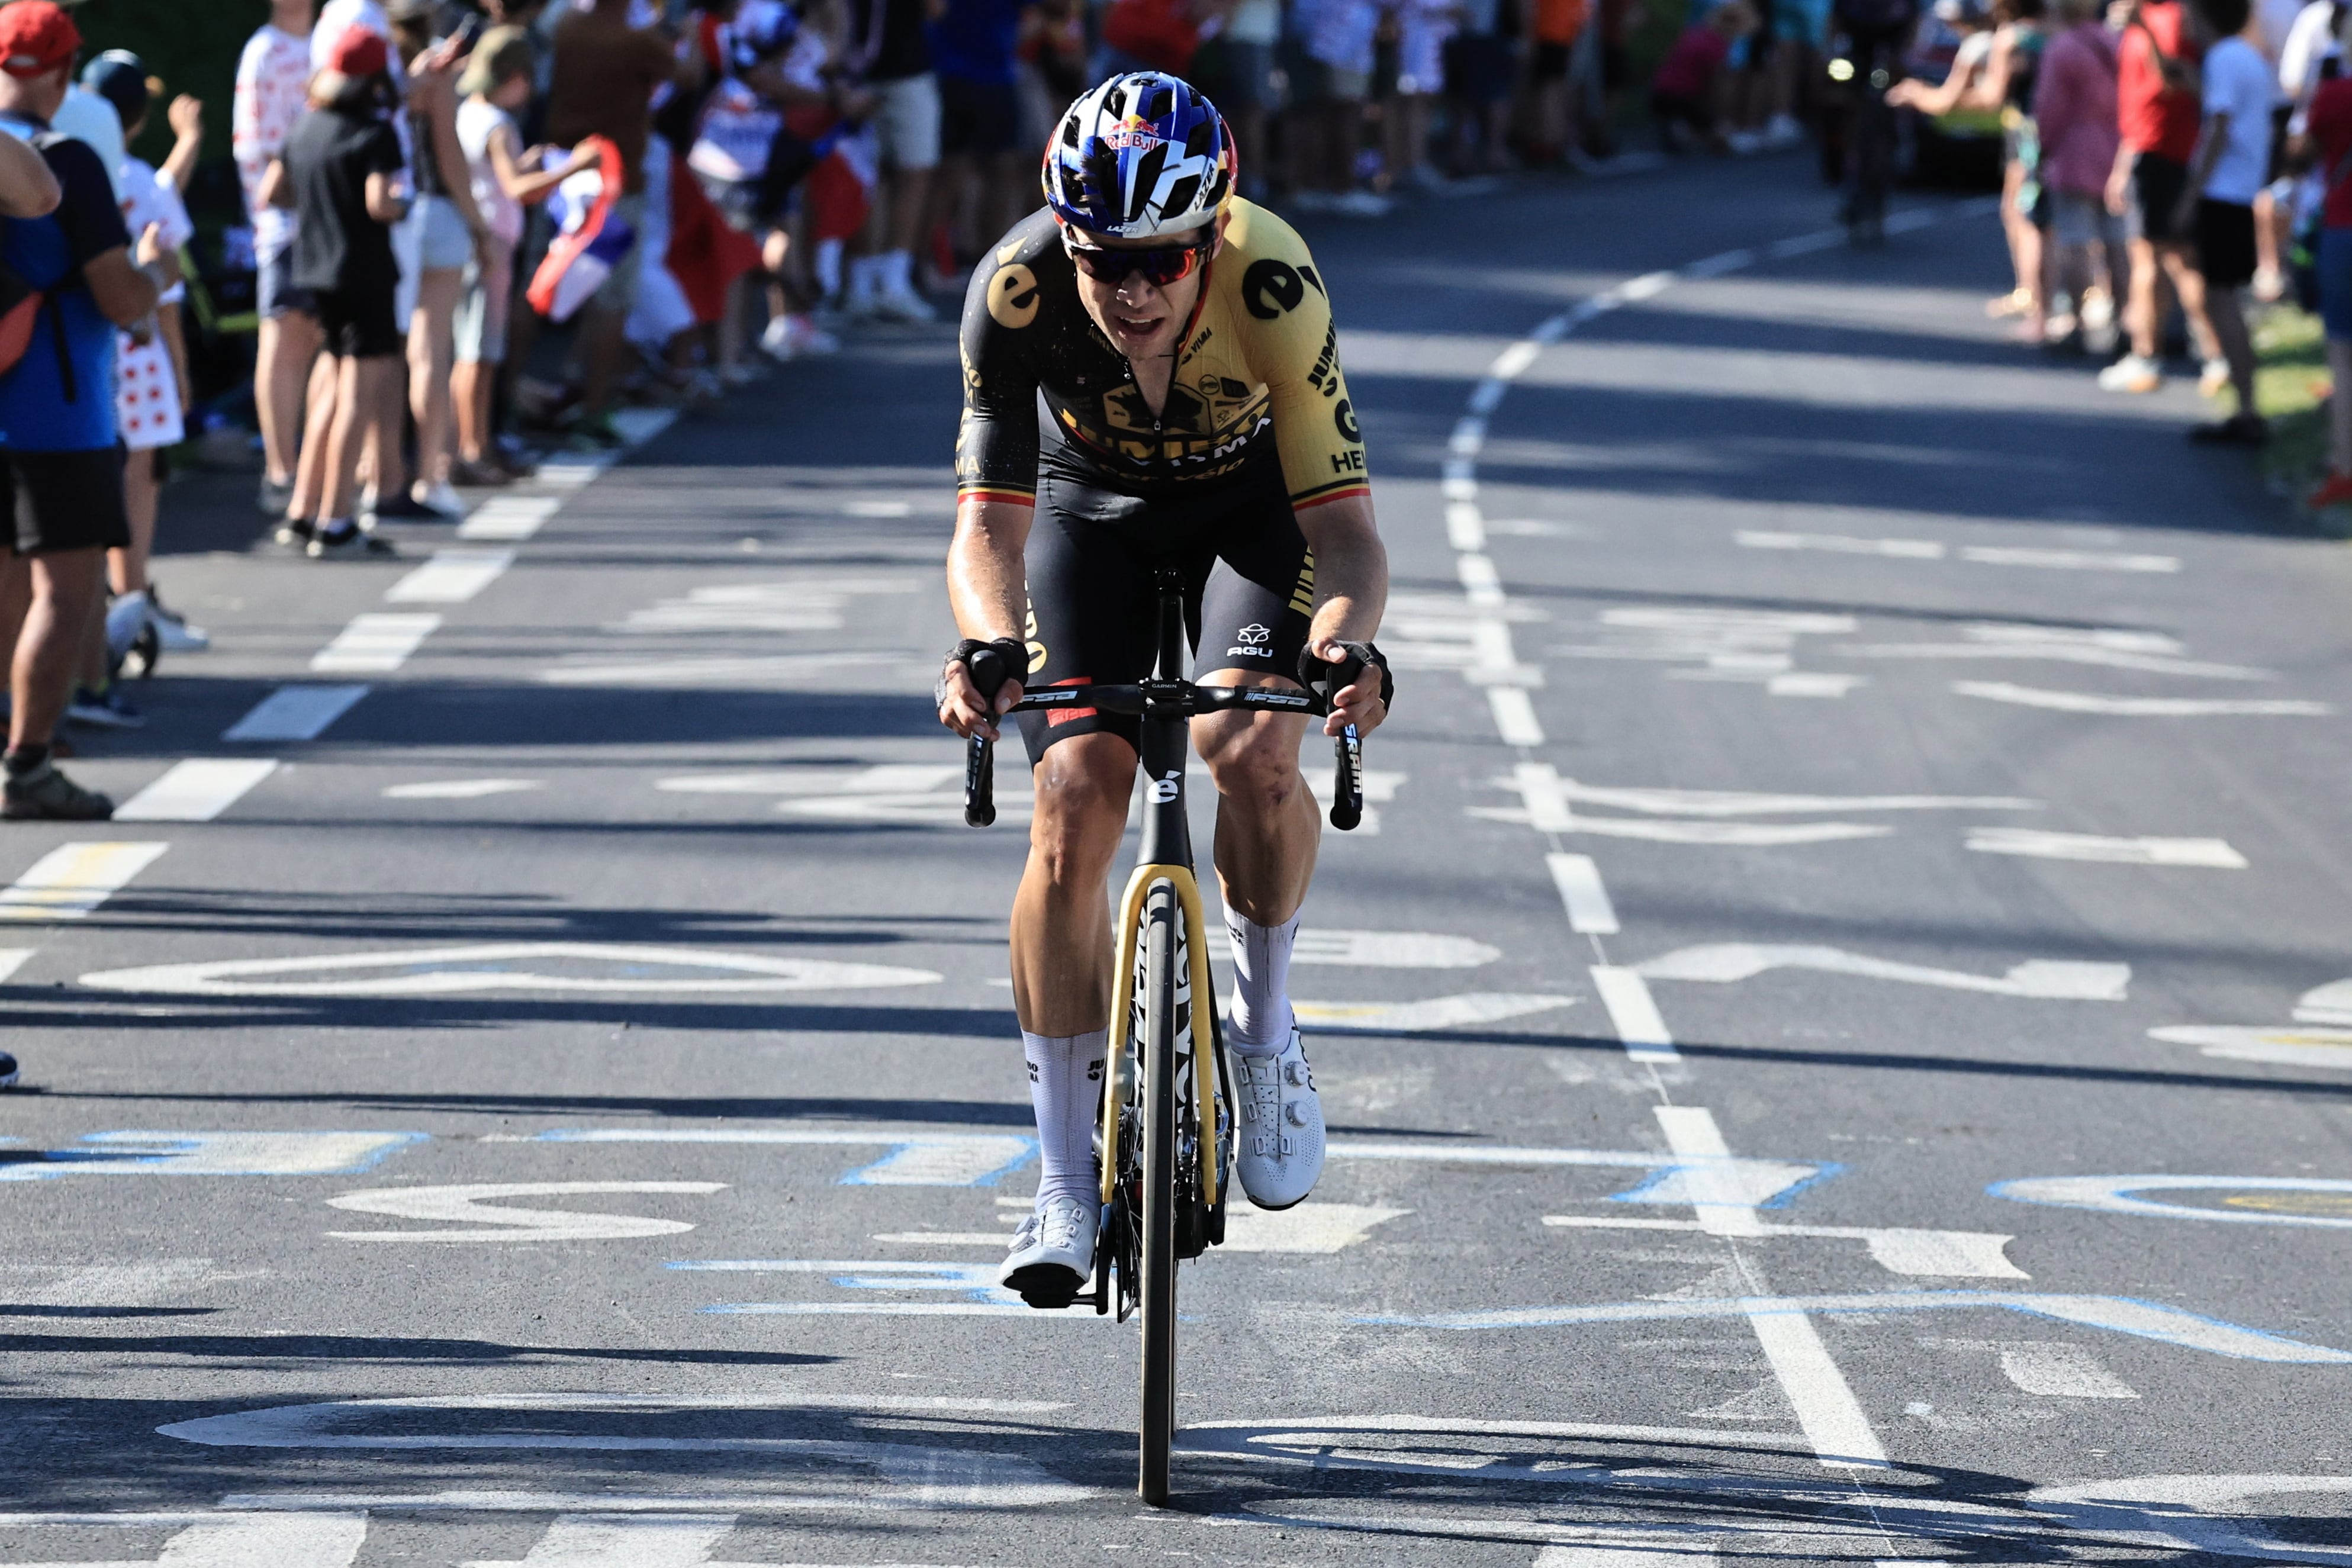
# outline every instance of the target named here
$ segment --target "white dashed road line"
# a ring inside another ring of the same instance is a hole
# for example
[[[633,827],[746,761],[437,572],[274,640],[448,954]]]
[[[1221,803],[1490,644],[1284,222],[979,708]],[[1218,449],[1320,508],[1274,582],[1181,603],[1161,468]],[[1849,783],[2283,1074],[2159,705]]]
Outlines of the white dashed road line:
[[[428,612],[367,612],[355,617],[338,636],[309,662],[312,673],[338,674],[388,673],[398,669],[442,622],[440,615]]]
[[[229,743],[313,740],[367,695],[371,688],[365,685],[290,685],[280,687],[260,702],[221,737]]]
[[[86,917],[168,850],[169,843],[148,841],[68,842],[46,854],[11,885],[0,892],[0,921],[47,922]]]
[[[277,759],[233,758],[190,758],[179,762],[115,810],[113,820],[119,821],[210,821],[279,768]]]
[[[385,601],[394,603],[456,603],[469,601],[498,579],[516,559],[514,551],[446,549],[436,551],[429,560],[394,583],[385,595]]]

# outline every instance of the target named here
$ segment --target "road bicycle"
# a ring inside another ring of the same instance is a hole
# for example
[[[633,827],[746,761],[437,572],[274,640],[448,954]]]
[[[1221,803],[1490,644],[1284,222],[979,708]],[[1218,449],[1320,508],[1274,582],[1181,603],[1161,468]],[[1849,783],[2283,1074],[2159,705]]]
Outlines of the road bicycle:
[[[1166,567],[1156,572],[1158,631],[1154,674],[1142,683],[1047,687],[1024,693],[1009,712],[1092,708],[1141,717],[1139,763],[1146,781],[1140,852],[1118,905],[1111,1018],[1123,1023],[1103,1086],[1097,1147],[1102,1184],[1092,1291],[1071,1299],[1122,1322],[1139,1312],[1142,1335],[1139,1493],[1152,1507],[1167,1503],[1175,1423],[1178,1266],[1223,1242],[1234,1135],[1223,1040],[1211,984],[1203,907],[1193,868],[1184,792],[1191,717],[1234,709],[1325,715],[1328,705],[1307,691],[1196,685],[1185,676],[1184,574]],[[1330,821],[1342,831],[1357,826],[1362,811],[1361,741],[1351,724],[1335,740],[1336,768]],[[993,823],[992,743],[975,735],[968,743],[965,821],[977,828]],[[1010,675],[996,654],[982,649],[970,662],[973,684],[988,702]],[[1332,690],[1354,678],[1353,669],[1340,665]]]

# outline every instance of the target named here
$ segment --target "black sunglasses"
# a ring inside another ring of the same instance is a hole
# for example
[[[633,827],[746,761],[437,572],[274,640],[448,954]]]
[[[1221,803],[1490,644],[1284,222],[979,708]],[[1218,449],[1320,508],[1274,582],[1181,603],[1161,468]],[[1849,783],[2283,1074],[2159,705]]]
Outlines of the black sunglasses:
[[[1066,250],[1077,267],[1094,279],[1117,284],[1137,272],[1155,287],[1164,287],[1191,275],[1214,246],[1213,232],[1192,245],[1139,249],[1114,249],[1080,246],[1064,235]]]

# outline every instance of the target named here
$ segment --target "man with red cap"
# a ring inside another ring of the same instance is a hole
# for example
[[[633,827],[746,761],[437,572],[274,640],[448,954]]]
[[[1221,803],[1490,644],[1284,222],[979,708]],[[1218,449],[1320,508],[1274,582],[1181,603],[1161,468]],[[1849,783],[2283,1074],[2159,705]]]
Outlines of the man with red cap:
[[[152,315],[160,292],[161,237],[152,226],[133,250],[106,170],[88,144],[53,133],[49,122],[65,99],[80,38],[69,16],[50,0],[19,0],[0,9],[0,132],[37,151],[59,187],[60,200],[47,215],[9,222],[0,233],[0,261],[41,296],[39,321],[18,361],[0,376],[0,516],[14,523],[0,538],[12,552],[8,570],[30,572],[31,602],[14,643],[9,745],[1,763],[0,817],[83,821],[110,817],[111,801],[68,780],[51,762],[51,741],[72,686],[87,627],[101,599],[106,549],[129,544],[113,383],[117,328],[136,329]]]

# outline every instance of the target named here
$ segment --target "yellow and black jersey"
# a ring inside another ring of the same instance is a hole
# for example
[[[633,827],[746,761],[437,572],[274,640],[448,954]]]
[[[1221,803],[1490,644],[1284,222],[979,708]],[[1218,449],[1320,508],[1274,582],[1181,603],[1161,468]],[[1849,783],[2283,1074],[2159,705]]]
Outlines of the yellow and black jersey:
[[[1270,212],[1234,198],[1221,250],[1209,263],[1200,307],[1182,345],[1164,409],[1154,416],[1132,378],[1125,357],[1097,328],[1077,295],[1076,271],[1050,211],[1043,209],[1014,227],[976,269],[962,316],[961,343],[965,397],[956,461],[961,493],[1032,502],[1038,484],[1042,419],[1051,419],[1057,446],[1052,461],[1108,489],[1142,493],[1242,481],[1275,460],[1294,509],[1369,491],[1364,448],[1337,359],[1335,329],[1325,286],[1297,233]]]

